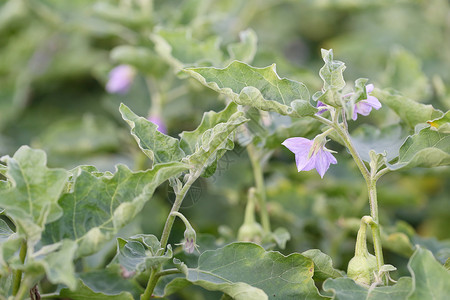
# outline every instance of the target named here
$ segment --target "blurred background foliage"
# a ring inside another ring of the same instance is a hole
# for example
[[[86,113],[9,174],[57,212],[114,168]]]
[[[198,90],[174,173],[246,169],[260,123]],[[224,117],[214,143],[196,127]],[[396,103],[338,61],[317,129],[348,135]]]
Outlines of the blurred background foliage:
[[[318,72],[322,64],[319,48],[333,48],[336,58],[345,62],[348,67],[344,74],[349,84],[359,77],[367,77],[377,87],[394,89],[414,100],[445,111],[450,110],[450,4],[447,0],[413,1],[304,0],[276,0],[223,1],[201,0],[169,1],[130,0],[96,2],[88,0],[61,1],[53,0],[11,0],[0,3],[0,155],[12,155],[20,145],[26,144],[46,150],[50,166],[69,168],[82,164],[92,164],[102,170],[114,170],[114,164],[123,163],[135,169],[148,168],[150,164],[139,150],[118,112],[118,105],[123,102],[144,117],[156,112],[167,126],[169,135],[176,136],[184,130],[193,130],[200,122],[204,111],[223,109],[226,100],[192,80],[176,74],[183,66],[204,65],[224,67],[234,58],[247,59],[253,66],[264,67],[276,62],[279,76],[304,82],[312,93],[322,88]],[[307,131],[304,126],[312,126],[309,121],[300,120],[296,127],[282,127],[269,144],[272,155],[264,170],[271,218],[275,228],[281,226],[287,228],[292,237],[283,253],[300,252],[317,247],[332,257],[336,266],[343,270],[352,255],[360,216],[369,213],[364,183],[356,167],[339,144],[331,142],[328,148],[338,151],[338,164],[331,167],[323,180],[314,172],[297,172],[292,154],[279,144],[285,138],[303,133],[309,138],[315,135],[313,130]],[[448,168],[416,169],[387,175],[379,182],[379,201],[381,222],[385,232],[386,261],[399,267],[398,275],[407,274],[405,263],[414,244],[427,244],[437,257],[448,258],[450,238],[450,184]],[[209,233],[224,242],[233,240],[242,221],[247,190],[254,184],[249,159],[244,147],[238,146],[219,161],[216,173],[208,179],[199,179],[184,203],[183,212],[207,242]],[[163,186],[132,226],[133,230],[159,235],[171,204],[170,186]],[[130,90],[126,95],[107,94],[104,88],[110,69],[124,62],[139,70]],[[359,118],[351,127],[367,123],[379,128],[398,123],[407,131],[395,113],[384,107],[365,118]],[[257,34],[256,55],[242,56],[233,46],[239,42],[239,33],[250,28]],[[177,223],[171,240],[176,243],[183,238],[183,225]]]

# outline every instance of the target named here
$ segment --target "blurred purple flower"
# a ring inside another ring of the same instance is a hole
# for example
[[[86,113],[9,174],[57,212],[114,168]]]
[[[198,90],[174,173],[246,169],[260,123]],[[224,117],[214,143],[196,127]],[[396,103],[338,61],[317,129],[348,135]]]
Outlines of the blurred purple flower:
[[[159,116],[153,115],[152,115],[147,119],[151,122],[158,126],[157,130],[162,133],[165,134],[167,134],[167,129],[165,125],[163,120]]]
[[[109,75],[109,79],[106,85],[107,92],[114,94],[126,94],[128,91],[134,78],[136,72],[134,68],[128,65],[119,65],[110,71]]]
[[[362,114],[360,115],[367,116],[371,111],[374,107],[377,111],[380,107],[381,109],[381,104],[377,98],[369,95],[373,90],[374,88],[373,84],[370,84],[366,86],[366,99],[362,100],[355,104],[353,113],[352,120],[356,120],[357,118],[357,114]]]
[[[330,164],[336,164],[337,162],[335,158],[325,146],[326,140],[324,137],[318,136],[314,140],[310,140],[305,138],[299,137],[290,138],[285,140],[282,144],[295,154],[295,158],[298,171],[307,171],[311,170],[315,168],[321,177],[322,179]]]

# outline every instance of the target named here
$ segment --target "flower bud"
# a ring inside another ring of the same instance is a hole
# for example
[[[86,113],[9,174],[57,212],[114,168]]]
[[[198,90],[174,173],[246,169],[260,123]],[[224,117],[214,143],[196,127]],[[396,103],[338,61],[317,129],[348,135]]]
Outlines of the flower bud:
[[[238,240],[240,241],[253,242],[258,244],[261,243],[263,234],[264,232],[262,227],[259,223],[255,222],[251,223],[248,223],[250,224],[245,223],[239,228],[238,233]]]
[[[377,263],[376,258],[373,254],[369,254],[366,256],[354,256],[350,261],[348,265],[348,269],[347,271],[348,277],[354,280],[361,285],[365,285],[370,286],[375,279],[375,274],[377,270]]]
[[[190,254],[194,252],[194,251],[197,247],[196,242],[196,234],[195,230],[191,227],[187,227],[184,233],[184,236],[185,240],[183,244],[183,245],[185,252]]]
[[[347,273],[348,277],[354,280],[360,285],[369,286],[375,281],[375,275],[377,271],[377,261],[375,256],[369,253],[367,249],[366,236],[366,229],[368,225],[365,223],[373,219],[370,217],[366,216],[361,219],[360,228],[358,232],[355,248],[355,255],[350,261],[348,265]]]

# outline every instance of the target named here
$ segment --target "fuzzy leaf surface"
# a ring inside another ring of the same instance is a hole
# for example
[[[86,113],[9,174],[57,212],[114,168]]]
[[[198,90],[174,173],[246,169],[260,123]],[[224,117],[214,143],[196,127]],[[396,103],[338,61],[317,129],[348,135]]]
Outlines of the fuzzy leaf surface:
[[[210,67],[196,68],[189,68],[182,70],[199,81],[202,84],[216,91],[229,97],[238,104],[251,106],[261,110],[270,111],[274,111],[284,115],[300,116],[300,114],[308,115],[312,115],[317,111],[308,103],[310,96],[306,86],[302,83],[284,78],[280,78],[276,72],[275,64],[264,68],[256,68],[242,62],[235,61],[223,69]],[[301,105],[297,105],[295,110],[290,104],[295,100],[302,100]]]
[[[133,172],[123,165],[118,165],[117,170],[113,175],[106,173],[100,177],[96,172],[92,174],[82,169],[76,178],[72,192],[63,195],[59,203],[64,210],[63,216],[58,220],[48,225],[43,238],[46,244],[57,242],[63,239],[76,240],[79,246],[76,256],[82,256],[94,253],[122,227],[133,219],[151,197],[156,187],[166,180],[186,170],[186,165],[178,162],[174,162],[166,164],[158,164],[152,170]]]
[[[392,170],[396,170],[404,168],[419,167],[434,167],[448,165],[450,164],[450,134],[433,130],[428,127],[422,129],[414,135],[408,137],[399,150],[399,160],[394,164],[386,164]]]
[[[156,163],[165,163],[175,161],[180,161],[185,155],[185,154],[179,145],[179,140],[159,132],[156,125],[144,118],[138,116],[125,105],[121,104],[119,109],[123,119],[127,122],[131,129],[131,133],[137,142],[140,148],[150,159]]]
[[[381,90],[375,89],[372,93],[372,95],[379,99],[383,104],[385,104],[393,110],[410,128],[414,128],[416,124],[423,123],[441,117],[443,114],[443,112],[434,108],[430,105],[427,105],[419,103],[406,97],[387,90]]]
[[[412,281],[410,277],[401,277],[396,284],[392,286],[375,287],[375,288],[371,290],[358,284],[352,279],[345,277],[346,278],[328,279],[324,282],[323,287],[324,290],[333,294],[332,299],[335,300],[400,300],[406,300],[412,286]]]
[[[160,250],[161,246],[157,238],[153,235],[140,234],[131,237],[127,239],[117,238],[117,253],[114,262],[117,262],[128,271],[133,271],[142,272],[158,266],[170,260],[173,256],[171,247],[168,244],[168,249],[164,255],[157,255],[158,250]]]
[[[217,250],[204,252],[199,259],[197,268],[193,269],[189,268],[186,273],[186,277],[189,282],[207,289],[221,291],[238,300],[243,299],[323,299],[319,294],[312,279],[314,271],[314,264],[309,258],[297,253],[285,256],[275,251],[266,251],[258,245],[251,243],[233,243]]]
[[[232,112],[236,108],[233,103],[223,111],[218,113],[211,112],[206,113],[199,128],[192,132],[181,135],[184,140],[183,147],[188,151],[195,151],[182,160],[193,169],[202,172],[207,168],[212,166],[212,170],[208,169],[207,175],[214,173],[217,160],[225,154],[225,152],[234,148],[234,142],[233,142],[235,130],[241,125],[248,121],[245,117],[243,112]],[[211,128],[206,128],[209,126],[214,126]],[[193,145],[196,139],[195,146]]]
[[[46,223],[54,221],[62,215],[62,210],[57,202],[62,192],[68,177],[67,171],[60,169],[49,169],[46,165],[46,155],[44,151],[40,150],[33,150],[27,146],[23,146],[16,151],[13,157],[6,156],[1,159],[7,164],[7,170],[6,175],[9,185],[3,184],[0,190],[0,207],[6,210],[7,215],[10,216],[18,227],[18,231],[25,233],[30,244],[38,241]]]
[[[335,278],[342,277],[342,272],[338,270],[333,267],[331,257],[317,249],[309,249],[301,254],[311,259],[314,263],[314,280],[324,281],[328,278]]]
[[[446,299],[450,293],[450,272],[434,258],[433,254],[428,250],[418,246],[415,252],[408,263],[408,268],[412,275],[414,289],[408,297],[409,300],[430,299]]]

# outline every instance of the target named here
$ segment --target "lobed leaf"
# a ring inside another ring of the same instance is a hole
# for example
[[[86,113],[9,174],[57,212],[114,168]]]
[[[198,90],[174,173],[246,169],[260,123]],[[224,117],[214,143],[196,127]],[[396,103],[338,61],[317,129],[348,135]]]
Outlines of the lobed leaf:
[[[430,299],[446,299],[450,293],[450,272],[443,267],[434,257],[430,251],[419,246],[418,247],[408,263],[408,268],[412,275],[413,289],[408,298],[409,300]]]
[[[237,112],[231,113],[236,106],[232,104],[223,111],[219,113],[207,113],[198,129],[190,133],[182,134],[186,150],[193,150],[194,142],[196,139],[195,151],[183,159],[183,162],[187,163],[191,168],[199,172],[208,171],[203,175],[212,175],[215,170],[217,160],[224,155],[226,151],[234,149],[233,136],[235,129],[249,120],[244,117],[244,112]],[[206,129],[209,124],[214,127]],[[223,120],[225,122],[219,122]]]
[[[173,253],[170,245],[168,245],[166,253],[162,255],[158,255],[158,251],[162,248],[158,239],[153,235],[138,234],[127,239],[117,238],[117,253],[115,259],[112,261],[118,263],[128,271],[133,272],[133,271],[142,272],[158,266],[172,259]]]
[[[77,256],[84,256],[96,252],[103,244],[114,236],[118,230],[133,219],[151,197],[156,187],[168,179],[186,170],[186,165],[179,162],[163,164],[158,164],[152,170],[133,172],[123,165],[118,165],[116,173],[112,175],[106,173],[101,177],[96,173],[92,174],[82,169],[76,178],[72,192],[64,194],[59,202],[64,211],[60,219],[48,225],[43,236],[43,243],[50,244],[65,239],[75,240],[78,244]]]
[[[0,207],[6,210],[6,214],[11,217],[18,228],[17,231],[25,234],[29,243],[34,244],[39,240],[45,224],[57,220],[62,214],[62,210],[57,202],[62,192],[68,177],[67,171],[60,169],[49,169],[46,165],[46,155],[44,151],[40,150],[33,150],[27,146],[23,146],[17,150],[12,158],[8,156],[3,157],[2,161],[6,162],[7,166],[6,176],[10,185],[2,184],[0,190]]]
[[[204,85],[216,91],[229,97],[238,104],[251,106],[261,110],[278,112],[283,115],[300,116],[313,115],[317,110],[309,104],[309,92],[304,84],[296,81],[290,80],[285,78],[281,79],[276,72],[275,64],[264,68],[256,68],[244,63],[238,61],[234,61],[224,69],[220,69],[211,67],[193,68],[184,69],[183,71],[197,80]],[[291,106],[295,101],[295,108]]]
[[[199,258],[198,267],[194,269],[190,268],[186,269],[186,278],[189,282],[207,289],[221,291],[238,300],[261,299],[323,299],[319,294],[312,278],[314,270],[314,264],[309,258],[297,253],[285,256],[275,251],[265,251],[261,246],[251,243],[233,243],[217,250],[204,252]],[[181,287],[184,283],[178,279],[175,283]]]
[[[333,59],[333,53],[332,49],[329,50],[321,49],[322,57],[325,63],[323,67],[320,69],[319,74],[322,79],[324,83],[323,89],[326,91],[329,90],[339,90],[343,89],[345,85],[345,81],[343,77],[343,73],[346,67],[344,63]]]
[[[185,155],[185,154],[179,145],[179,140],[159,132],[155,124],[142,117],[138,116],[122,103],[119,109],[123,119],[127,122],[131,129],[131,133],[137,142],[140,148],[150,159],[156,163],[166,163],[176,161],[180,161]]]
[[[388,168],[392,170],[396,170],[414,167],[434,167],[448,165],[450,164],[450,134],[432,130],[428,127],[422,129],[414,135],[408,137],[399,150],[399,160],[394,164],[387,164]]]
[[[43,247],[39,251],[29,255],[23,268],[28,276],[34,276],[38,278],[44,274],[51,283],[56,284],[61,283],[67,285],[70,289],[74,290],[77,284],[75,276],[75,269],[73,261],[75,257],[77,246],[76,242],[68,240],[63,240],[62,242]]]
[[[342,272],[338,270],[333,267],[331,257],[317,249],[309,249],[301,254],[311,259],[314,263],[314,279],[316,280],[323,281],[329,278],[337,278],[343,276]]]
[[[417,102],[406,97],[387,90],[383,90],[375,89],[372,93],[372,95],[379,99],[383,104],[385,104],[393,110],[410,128],[414,128],[417,124],[426,122],[440,117],[443,115],[442,111],[438,110],[434,108],[430,105],[425,105]]]
[[[410,277],[401,277],[395,285],[391,286],[376,287],[372,289],[369,289],[358,284],[352,279],[346,277],[344,278],[328,279],[324,282],[323,287],[324,291],[332,293],[332,300],[401,300],[406,300],[409,292],[411,291],[412,281]]]

